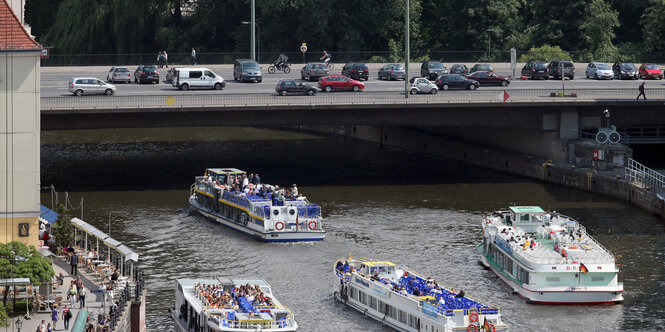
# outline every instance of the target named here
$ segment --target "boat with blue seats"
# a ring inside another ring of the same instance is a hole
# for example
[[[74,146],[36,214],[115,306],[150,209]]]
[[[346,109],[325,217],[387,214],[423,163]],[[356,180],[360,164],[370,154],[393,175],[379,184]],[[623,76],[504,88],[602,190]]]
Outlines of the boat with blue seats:
[[[537,206],[512,206],[507,210],[496,211],[485,216],[482,220],[483,241],[477,248],[481,263],[487,268],[491,270],[517,294],[531,303],[552,304],[607,304],[623,302],[623,284],[618,281],[618,268],[612,253],[589,235],[584,227],[573,218],[555,212],[548,212]]]
[[[286,332],[297,331],[298,325],[291,310],[284,306],[274,297],[270,286],[264,279],[244,279],[225,277],[217,277],[205,279],[177,279],[175,287],[175,299],[174,306],[169,311],[180,331],[185,332],[195,331],[208,332],[240,332],[259,331]]]
[[[247,181],[247,172],[234,168],[207,168],[203,176],[197,176],[191,187],[189,202],[202,215],[216,222],[265,242],[319,241],[324,239],[325,233],[322,227],[321,208],[316,204],[310,203],[307,198],[297,192],[297,188],[293,187],[291,191],[258,181]]]
[[[478,331],[483,328],[489,331],[510,328],[502,321],[499,308],[467,297],[462,289],[456,294],[452,289],[441,286],[434,279],[388,261],[379,261],[363,258],[355,259],[351,256],[334,261],[333,269],[337,278],[334,287],[334,298],[369,317],[399,331],[421,331],[446,332],[463,330]]]

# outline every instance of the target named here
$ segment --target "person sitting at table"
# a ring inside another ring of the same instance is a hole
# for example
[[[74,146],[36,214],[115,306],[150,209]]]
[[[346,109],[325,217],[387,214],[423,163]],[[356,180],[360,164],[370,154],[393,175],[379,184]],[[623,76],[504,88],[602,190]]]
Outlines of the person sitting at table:
[[[117,268],[115,268],[111,276],[111,281],[117,286],[119,275]]]

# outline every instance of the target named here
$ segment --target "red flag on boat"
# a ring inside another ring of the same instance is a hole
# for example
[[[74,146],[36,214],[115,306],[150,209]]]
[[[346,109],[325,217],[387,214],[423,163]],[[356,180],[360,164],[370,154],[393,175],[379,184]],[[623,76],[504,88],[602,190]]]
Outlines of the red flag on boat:
[[[580,263],[580,267],[579,270],[585,274],[589,271],[588,270],[584,264],[582,263]]]

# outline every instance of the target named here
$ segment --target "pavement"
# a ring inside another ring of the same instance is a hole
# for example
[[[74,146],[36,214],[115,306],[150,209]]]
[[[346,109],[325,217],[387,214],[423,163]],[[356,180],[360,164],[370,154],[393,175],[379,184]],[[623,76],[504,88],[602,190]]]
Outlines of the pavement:
[[[53,263],[53,268],[56,276],[62,273],[64,277],[64,281],[63,285],[55,289],[53,295],[57,296],[62,296],[63,300],[62,305],[59,309],[60,313],[59,319],[53,331],[69,331],[64,328],[64,320],[62,317],[62,311],[64,307],[69,305],[66,293],[70,284],[73,279],[69,273],[71,268],[66,260],[62,257],[56,257]],[[86,308],[95,318],[97,313],[101,313],[104,309],[102,305],[101,295],[97,292],[98,284],[92,274],[85,272],[85,267],[78,269],[78,275],[82,278],[84,286],[87,290],[86,301]],[[26,320],[21,316],[23,323],[21,331],[30,332],[35,331],[43,319],[46,324],[51,323],[51,316],[50,312],[39,313],[35,312],[30,314],[30,319]],[[69,327],[71,328],[76,318],[79,311],[79,302],[75,306],[72,310],[72,316]],[[15,322],[17,317],[11,319],[11,324],[6,331],[16,331]],[[107,301],[105,312],[108,312],[110,301]]]

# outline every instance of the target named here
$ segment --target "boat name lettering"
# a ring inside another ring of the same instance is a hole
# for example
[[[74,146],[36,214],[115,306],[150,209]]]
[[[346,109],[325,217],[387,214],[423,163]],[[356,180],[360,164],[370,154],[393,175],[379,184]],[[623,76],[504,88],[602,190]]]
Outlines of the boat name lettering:
[[[388,296],[387,295],[386,291],[382,289],[375,285],[372,289],[373,291],[374,292],[384,297]]]
[[[434,318],[438,317],[437,316],[437,308],[433,305],[427,302],[423,302],[422,311],[425,314]]]
[[[495,244],[503,250],[508,254],[512,256],[512,250],[511,248],[506,241],[502,238],[497,236],[496,238],[495,236]]]
[[[366,282],[358,278],[355,279],[355,280],[357,284],[363,285],[364,287],[369,288],[369,283]]]

